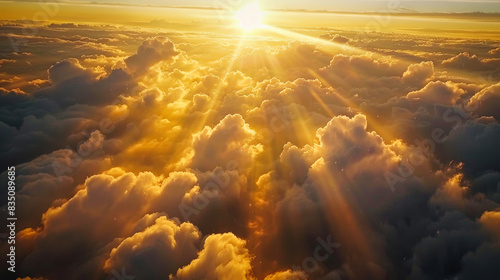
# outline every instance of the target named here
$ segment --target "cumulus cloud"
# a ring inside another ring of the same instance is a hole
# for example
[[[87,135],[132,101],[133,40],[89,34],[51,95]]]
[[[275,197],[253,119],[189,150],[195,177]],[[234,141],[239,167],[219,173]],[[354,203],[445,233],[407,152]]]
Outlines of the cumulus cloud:
[[[450,132],[444,143],[448,158],[450,158],[464,163],[466,167],[475,170],[499,170],[500,166],[497,155],[500,151],[494,143],[500,138],[500,125],[496,123],[483,124],[475,122],[469,122],[465,124],[457,126]]]
[[[492,58],[488,58],[480,59],[477,55],[471,54],[467,52],[463,52],[451,58],[445,60],[441,63],[446,66],[465,69],[475,71],[491,71],[500,68],[500,59]]]
[[[490,86],[483,89],[479,92],[474,95],[469,101],[468,106],[470,110],[482,116],[490,116],[494,117],[498,121],[500,118],[497,108],[500,103],[500,84],[496,84],[491,86]]]
[[[468,219],[458,212],[451,212],[444,215],[436,226],[432,227],[435,231],[433,235],[423,239],[415,248],[411,261],[412,265],[410,277],[414,278],[431,277],[448,277],[456,274],[459,270],[459,266],[460,260],[464,257],[467,252],[475,250],[481,243],[481,233],[477,231],[478,225]],[[445,266],[440,269],[436,269],[434,265],[436,262],[449,263],[449,266]],[[446,254],[440,254],[440,252],[450,252]],[[450,253],[451,248],[454,248]]]
[[[127,68],[130,73],[134,75],[141,75],[151,67],[158,63],[162,61],[171,62],[180,52],[176,48],[173,42],[169,39],[165,37],[154,37],[143,42],[141,46],[138,48],[137,53],[127,58],[125,61]]]
[[[329,82],[339,88],[344,88],[359,87],[359,85],[375,84],[380,87],[381,85],[377,78],[384,77],[389,77],[400,76],[405,70],[401,64],[396,63],[390,59],[374,59],[371,54],[351,56],[342,54],[339,54],[334,56],[329,65],[321,69],[320,73],[324,75]]]
[[[193,144],[195,153],[192,160],[191,167],[203,171],[210,171],[214,169],[218,166],[225,166],[231,161],[236,161],[238,168],[242,169],[247,168],[254,158],[257,156],[261,149],[261,145],[256,143],[252,143],[255,138],[256,134],[249,126],[240,115],[228,115],[213,128],[206,127],[199,133],[194,135]],[[209,161],[206,159],[212,159]]]
[[[413,91],[407,94],[408,99],[418,100],[431,103],[438,103],[442,104],[453,105],[459,99],[461,95],[465,94],[465,91],[452,82],[446,82],[436,81],[428,83],[424,88],[417,91]]]
[[[60,84],[61,83],[72,78],[83,76],[91,78],[93,73],[87,69],[83,68],[77,59],[66,59],[58,62],[48,69],[48,77],[50,82],[54,85]]]
[[[197,253],[197,244],[200,240],[201,234],[195,226],[189,223],[180,223],[167,219],[164,215],[157,218],[154,224],[144,230],[124,239],[117,247],[112,249],[109,257],[104,264],[104,270],[108,271],[125,269],[125,271],[130,271],[136,277],[143,279],[155,279],[164,278],[176,271],[179,267],[183,267],[196,257]]]
[[[430,203],[438,205],[441,209],[452,210],[459,210],[472,216],[477,216],[489,209],[494,209],[500,206],[500,205],[485,198],[483,194],[479,194],[473,195],[470,190],[470,188],[461,184],[462,179],[463,179],[461,175],[456,175],[450,179],[442,186],[438,189],[430,200]]]
[[[427,82],[434,77],[434,65],[432,61],[426,61],[418,64],[413,64],[409,66],[407,70],[403,73],[402,77],[403,81],[413,84],[422,85]]]
[[[97,241],[108,243],[131,228],[134,220],[139,220],[145,213],[148,206],[147,197],[158,191],[157,180],[151,173],[144,173],[137,176],[122,171],[114,174],[116,178],[110,175],[96,175],[86,180],[84,189],[79,190],[72,198],[60,206],[50,209],[43,215],[42,222],[43,228],[38,231],[31,238],[35,239],[40,248],[48,248],[44,250],[39,249],[26,257],[24,264],[26,270],[35,272],[40,275],[55,277],[60,277],[64,275],[64,271],[57,272],[50,269],[53,262],[58,262],[62,266],[76,261],[78,254],[85,252],[89,253],[100,248],[96,248]],[[62,242],[61,238],[69,234],[73,237]],[[137,192],[143,194],[143,202],[136,196]],[[38,263],[38,266],[31,266],[30,263]],[[25,229],[26,233],[31,229]],[[108,226],[114,224],[113,228]]]
[[[307,279],[305,272],[299,271],[294,271],[289,270],[285,271],[277,272],[267,276],[263,279],[265,280],[296,280]]]
[[[252,279],[251,274],[251,257],[246,246],[246,242],[230,233],[211,235],[206,238],[204,242],[203,249],[195,260],[186,266],[178,270],[174,277],[169,279],[215,279]]]
[[[457,279],[468,279],[478,277],[484,279],[489,279],[493,280],[500,271],[497,266],[493,265],[489,265],[490,261],[496,259],[500,256],[500,247],[496,244],[483,244],[474,252],[470,252],[463,258],[464,268],[462,274],[461,272]]]
[[[481,216],[479,220],[482,225],[489,231],[490,231],[496,240],[500,240],[500,222],[499,224],[500,216],[500,212],[496,211],[485,211]]]

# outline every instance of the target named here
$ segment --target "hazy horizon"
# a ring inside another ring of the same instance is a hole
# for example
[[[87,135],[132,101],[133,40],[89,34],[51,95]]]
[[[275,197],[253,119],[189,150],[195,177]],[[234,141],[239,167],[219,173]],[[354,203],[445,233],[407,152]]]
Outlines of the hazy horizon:
[[[413,13],[472,13],[476,12],[493,13],[500,13],[500,0],[480,1],[431,1],[393,0],[389,1],[383,0],[369,0],[351,1],[345,0],[337,1],[317,0],[309,1],[305,4],[299,0],[286,1],[284,0],[270,2],[262,1],[260,4],[262,9],[309,10],[309,11],[322,10],[334,12],[378,12],[383,13],[388,12]],[[223,9],[232,8],[243,5],[250,0],[214,0],[210,1],[202,0],[173,0],[169,1],[153,0],[144,1],[132,0],[72,0],[60,1],[55,0],[43,2],[52,2],[82,4],[121,4],[143,6],[153,5],[154,6],[169,6],[219,8]],[[39,2],[36,0],[15,0],[11,2]]]

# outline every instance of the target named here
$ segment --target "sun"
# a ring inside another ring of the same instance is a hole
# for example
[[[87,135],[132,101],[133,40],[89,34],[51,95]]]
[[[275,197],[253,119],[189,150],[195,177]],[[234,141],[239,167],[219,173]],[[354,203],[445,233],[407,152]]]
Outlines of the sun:
[[[262,22],[263,15],[261,11],[257,2],[252,3],[248,4],[240,9],[240,10],[236,12],[235,16],[239,26],[246,31],[251,31],[255,29],[260,28],[264,26]]]

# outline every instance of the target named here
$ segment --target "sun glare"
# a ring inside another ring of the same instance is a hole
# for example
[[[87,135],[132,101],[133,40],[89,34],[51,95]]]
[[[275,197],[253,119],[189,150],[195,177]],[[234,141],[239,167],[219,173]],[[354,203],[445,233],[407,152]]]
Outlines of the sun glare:
[[[247,31],[253,30],[257,28],[263,27],[262,20],[263,15],[261,11],[257,2],[253,2],[245,6],[236,12],[235,16],[239,26],[243,29]]]

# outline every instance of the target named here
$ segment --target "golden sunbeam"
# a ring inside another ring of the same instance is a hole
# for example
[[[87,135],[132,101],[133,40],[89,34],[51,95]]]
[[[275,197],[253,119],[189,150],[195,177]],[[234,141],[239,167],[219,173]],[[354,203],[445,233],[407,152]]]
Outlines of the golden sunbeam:
[[[353,200],[349,195],[348,186],[339,186],[337,180],[342,181],[343,173],[339,172],[332,173],[324,158],[320,158],[315,164],[311,175],[314,177],[316,190],[325,209],[325,214],[330,224],[331,232],[335,233],[338,239],[343,245],[345,244],[347,250],[344,251],[345,258],[350,260],[349,264],[351,268],[349,277],[355,279],[378,279],[370,269],[366,264],[384,261],[376,257],[374,245],[368,240],[369,232],[366,222],[355,213],[359,213],[353,206]]]
[[[367,117],[369,125],[374,128],[375,131],[384,137],[384,139],[398,140],[394,138],[394,133],[386,128],[380,121],[377,117],[372,116],[369,114],[354,102],[345,97],[336,90],[333,90],[333,94],[342,101],[343,105],[347,106],[354,109],[357,112],[363,113]],[[316,71],[312,70],[313,69],[308,69],[310,74],[312,75],[322,83],[328,87],[335,88],[335,85],[333,85],[329,82]]]

